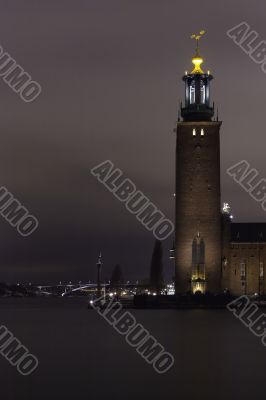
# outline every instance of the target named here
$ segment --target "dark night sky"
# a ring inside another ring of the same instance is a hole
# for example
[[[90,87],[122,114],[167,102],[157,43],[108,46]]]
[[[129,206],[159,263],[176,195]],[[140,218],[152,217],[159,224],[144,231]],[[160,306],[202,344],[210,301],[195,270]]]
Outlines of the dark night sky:
[[[1,119],[0,180],[39,220],[40,226],[32,236],[23,239],[4,219],[0,219],[0,281],[20,281],[47,282],[88,280],[95,278],[95,263],[99,250],[103,251],[105,277],[109,277],[112,267],[117,262],[121,264],[127,279],[145,278],[148,273],[154,238],[90,173],[90,169],[108,158],[170,218],[174,219],[174,188],[175,138],[174,131],[179,99],[183,96],[182,76],[185,69],[190,69],[194,45],[188,36],[195,31],[206,28],[207,34],[201,45],[206,67],[216,76],[212,86],[212,97],[219,105],[219,113],[222,120],[221,149],[222,201],[230,202],[236,221],[266,221],[266,214],[256,202],[225,174],[227,168],[243,158],[260,171],[261,177],[266,177],[265,152],[265,134],[266,76],[254,62],[226,36],[226,31],[244,20],[266,40],[265,4],[261,2],[237,1],[195,1],[183,2],[171,0],[78,0],[12,1],[0,1],[0,43],[43,88],[42,94],[35,102],[26,104],[0,79],[0,113]],[[167,258],[171,240],[164,241],[166,277],[173,275],[173,267]]]

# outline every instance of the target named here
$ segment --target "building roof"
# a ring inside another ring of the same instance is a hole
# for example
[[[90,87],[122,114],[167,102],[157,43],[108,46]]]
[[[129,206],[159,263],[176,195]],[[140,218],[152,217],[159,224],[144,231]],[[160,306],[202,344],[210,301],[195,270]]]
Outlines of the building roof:
[[[266,223],[231,223],[231,242],[245,242],[249,243],[256,242],[256,243],[261,242],[266,242]]]

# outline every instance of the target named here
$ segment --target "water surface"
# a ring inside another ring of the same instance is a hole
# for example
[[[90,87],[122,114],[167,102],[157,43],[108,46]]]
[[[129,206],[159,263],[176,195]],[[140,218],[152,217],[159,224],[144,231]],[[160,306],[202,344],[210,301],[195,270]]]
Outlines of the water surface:
[[[175,357],[175,363],[171,370],[162,375],[157,374],[124,339],[103,319],[95,311],[86,309],[86,302],[83,298],[45,299],[0,299],[0,323],[5,325],[39,358],[39,368],[31,376],[23,377],[1,356],[0,360],[1,382],[1,399],[6,400],[41,400],[112,399],[116,400],[147,399],[157,400],[174,399],[191,400],[193,399],[218,400],[259,399],[266,390],[266,349],[256,337],[226,310],[133,310],[134,317]]]

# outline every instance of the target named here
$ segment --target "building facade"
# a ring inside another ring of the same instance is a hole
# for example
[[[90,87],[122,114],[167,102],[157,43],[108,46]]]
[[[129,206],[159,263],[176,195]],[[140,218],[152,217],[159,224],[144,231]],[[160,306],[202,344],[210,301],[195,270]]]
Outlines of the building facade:
[[[266,223],[232,223],[228,217],[223,215],[223,228],[224,248],[222,262],[222,285],[223,289],[228,289],[232,294],[237,295],[245,294],[250,295],[258,294],[259,295],[266,295],[265,269],[266,253],[266,245],[265,241],[266,235]]]
[[[196,53],[192,60],[194,67],[190,73],[186,72],[183,78],[185,85],[185,100],[180,110],[181,118],[178,118],[176,133],[176,176],[175,265],[176,293],[197,292],[207,292],[218,293],[226,289],[236,295],[244,293],[249,294],[265,294],[264,271],[266,251],[266,243],[262,243],[266,233],[266,224],[232,224],[230,216],[230,211],[227,206],[221,211],[220,168],[220,133],[221,121],[214,117],[214,106],[210,100],[210,83],[213,78],[209,71],[205,73],[202,68],[203,60],[199,54],[198,41],[201,36],[196,36],[197,44]],[[244,232],[252,232],[252,238]]]

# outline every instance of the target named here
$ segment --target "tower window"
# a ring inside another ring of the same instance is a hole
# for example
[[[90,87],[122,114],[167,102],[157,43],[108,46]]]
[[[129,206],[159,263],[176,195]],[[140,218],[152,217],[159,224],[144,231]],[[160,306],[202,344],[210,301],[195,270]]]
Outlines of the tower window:
[[[263,262],[258,263],[260,264],[260,271],[259,272],[260,278],[263,278],[264,276],[264,266]]]
[[[205,132],[204,134],[204,129],[201,129],[201,136],[204,136]]]
[[[245,262],[241,262],[240,265],[240,274],[241,280],[245,280],[246,276],[246,266]]]
[[[201,99],[201,103],[204,104],[205,104],[206,94],[206,89],[204,84],[201,80],[201,93],[200,91]]]
[[[193,132],[193,136],[196,136],[196,129],[194,127]]]
[[[194,104],[195,102],[195,82],[193,81],[190,87],[190,104]]]

